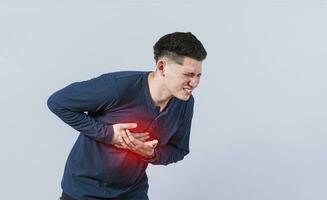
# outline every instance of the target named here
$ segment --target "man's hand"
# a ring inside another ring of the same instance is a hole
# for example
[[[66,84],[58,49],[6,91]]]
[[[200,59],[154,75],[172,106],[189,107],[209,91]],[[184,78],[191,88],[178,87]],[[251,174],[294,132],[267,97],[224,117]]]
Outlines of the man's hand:
[[[124,124],[117,124],[113,125],[114,134],[112,139],[111,144],[115,145],[119,145],[123,144],[121,142],[123,137],[126,138],[126,130],[132,129],[137,127],[137,124],[135,123],[126,123]],[[139,141],[144,141],[149,138],[149,133],[145,132],[147,133],[137,133],[133,134],[133,138],[136,139],[141,140]],[[126,141],[129,143],[130,143],[130,141]]]
[[[134,133],[132,134],[127,128],[124,132],[123,130],[122,133],[118,138],[120,144],[115,144],[113,145],[119,148],[121,148],[128,149],[142,156],[147,157],[152,157],[154,153],[154,150],[157,145],[158,141],[156,140],[149,141],[143,142],[148,138],[147,134],[149,133]]]

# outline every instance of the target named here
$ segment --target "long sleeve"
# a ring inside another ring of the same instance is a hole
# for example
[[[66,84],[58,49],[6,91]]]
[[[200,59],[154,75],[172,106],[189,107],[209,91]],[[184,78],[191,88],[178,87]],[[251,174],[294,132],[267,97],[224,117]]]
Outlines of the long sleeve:
[[[189,142],[190,138],[191,126],[193,114],[193,108],[194,102],[193,97],[187,109],[186,114],[183,121],[181,125],[173,136],[168,142],[167,144],[163,146],[159,146],[155,149],[154,156],[155,157],[148,159],[144,159],[148,162],[155,165],[167,165],[182,160],[189,152]]]
[[[113,133],[113,126],[96,120],[85,112],[91,113],[103,111],[109,109],[117,102],[118,96],[117,88],[114,79],[108,74],[104,74],[100,76],[86,81],[77,82],[73,83],[54,93],[50,96],[47,102],[49,109],[63,121],[76,130],[83,134],[100,142],[109,143],[112,141]]]

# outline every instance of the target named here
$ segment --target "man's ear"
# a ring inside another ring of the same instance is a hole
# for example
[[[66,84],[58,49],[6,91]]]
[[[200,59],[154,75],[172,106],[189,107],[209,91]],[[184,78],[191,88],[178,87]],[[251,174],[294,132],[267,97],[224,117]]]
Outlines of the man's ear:
[[[165,72],[167,64],[167,63],[166,59],[162,58],[160,59],[159,59],[156,65],[156,67],[160,75],[165,76]]]

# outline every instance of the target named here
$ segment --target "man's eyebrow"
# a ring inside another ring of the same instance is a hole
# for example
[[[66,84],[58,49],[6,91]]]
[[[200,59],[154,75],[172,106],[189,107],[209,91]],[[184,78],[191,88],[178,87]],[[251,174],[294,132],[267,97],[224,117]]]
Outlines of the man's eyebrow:
[[[185,72],[186,74],[190,74],[194,75],[196,73],[192,72]],[[202,75],[201,71],[200,73],[196,74],[198,75]]]

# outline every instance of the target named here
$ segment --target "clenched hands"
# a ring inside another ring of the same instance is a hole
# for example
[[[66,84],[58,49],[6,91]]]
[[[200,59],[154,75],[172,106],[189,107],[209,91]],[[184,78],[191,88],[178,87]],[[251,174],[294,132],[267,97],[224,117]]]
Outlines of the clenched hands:
[[[148,132],[142,133],[132,133],[128,130],[138,127],[136,123],[126,123],[124,124],[117,124],[113,125],[114,135],[112,140],[112,144],[116,147],[119,148],[128,149],[144,157],[152,157],[154,153],[154,150],[158,143],[158,140],[145,141],[149,138],[149,134]]]

